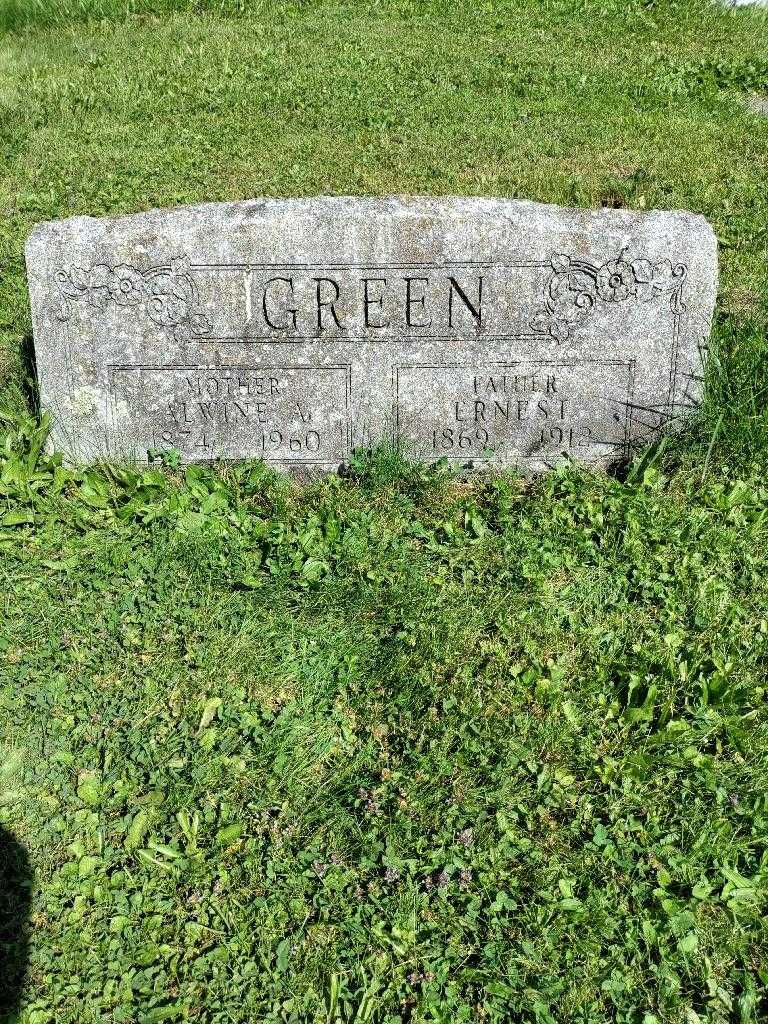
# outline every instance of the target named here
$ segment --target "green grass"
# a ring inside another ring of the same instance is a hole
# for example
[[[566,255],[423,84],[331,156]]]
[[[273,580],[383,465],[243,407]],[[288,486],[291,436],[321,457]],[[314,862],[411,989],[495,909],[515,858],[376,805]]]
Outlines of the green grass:
[[[698,2],[635,5],[611,0],[512,4],[155,2],[0,0],[0,366],[4,374],[0,466],[0,1021],[29,1023],[519,1021],[529,1024],[750,1024],[768,1019],[768,400],[768,119],[744,110],[743,95],[768,88],[768,20]],[[688,431],[612,477],[565,469],[529,487],[511,475],[463,481],[381,451],[359,456],[350,474],[299,487],[256,464],[224,470],[112,467],[73,471],[41,450],[46,428],[30,416],[29,321],[21,248],[34,221],[223,198],[319,193],[484,193],[573,204],[692,208],[711,218],[721,242],[722,284],[705,404]]]

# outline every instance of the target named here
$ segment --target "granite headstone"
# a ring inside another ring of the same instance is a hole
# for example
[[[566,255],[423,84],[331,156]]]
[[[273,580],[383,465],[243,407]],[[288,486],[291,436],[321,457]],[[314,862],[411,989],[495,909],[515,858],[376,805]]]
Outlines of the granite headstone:
[[[257,458],[291,469],[339,467],[355,448],[394,438],[411,457],[470,466],[515,466],[533,474],[569,457],[603,467],[685,420],[700,398],[704,359],[718,283],[715,234],[703,217],[680,211],[573,210],[526,202],[473,198],[326,198],[257,200],[146,212],[112,219],[80,217],[37,225],[26,247],[41,403],[53,416],[52,442],[73,461],[148,457],[148,453],[175,448],[185,461]]]

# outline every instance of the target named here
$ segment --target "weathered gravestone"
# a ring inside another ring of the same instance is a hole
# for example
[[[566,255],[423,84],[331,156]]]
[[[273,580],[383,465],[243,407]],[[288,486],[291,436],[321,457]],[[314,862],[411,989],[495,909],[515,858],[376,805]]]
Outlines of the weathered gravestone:
[[[514,201],[462,198],[315,198],[214,204],[107,219],[77,218],[37,225],[26,248],[42,405],[53,412],[53,442],[74,460],[146,456],[149,450],[176,449],[185,460],[260,458],[283,466],[332,468],[344,463],[354,448],[394,436],[412,457],[473,465],[515,465],[527,472],[541,471],[566,457],[604,466],[683,419],[697,403],[717,281],[715,236],[703,217],[681,212],[582,211]]]

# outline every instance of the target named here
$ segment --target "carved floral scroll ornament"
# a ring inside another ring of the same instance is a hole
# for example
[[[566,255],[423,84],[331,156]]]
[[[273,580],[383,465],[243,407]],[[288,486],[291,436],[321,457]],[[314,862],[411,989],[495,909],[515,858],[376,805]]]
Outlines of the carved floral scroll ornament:
[[[574,328],[591,315],[597,303],[622,303],[632,298],[645,303],[663,295],[670,295],[670,309],[677,314],[683,309],[681,291],[688,270],[684,264],[673,265],[668,259],[656,263],[644,258],[628,261],[622,252],[619,257],[599,266],[561,254],[554,255],[551,260],[552,272],[545,286],[544,308],[539,310],[531,322],[531,327],[536,334],[547,334],[561,342],[568,340]]]
[[[197,309],[198,293],[190,272],[190,259],[183,256],[171,260],[169,266],[152,268],[143,272],[130,265],[110,267],[105,264],[97,264],[89,270],[74,266],[69,272],[60,269],[55,276],[60,296],[55,316],[65,322],[70,316],[72,303],[84,299],[98,311],[103,312],[111,302],[123,307],[142,307],[153,322],[162,327],[173,329],[174,338],[180,342],[208,335],[212,329],[210,320]]]

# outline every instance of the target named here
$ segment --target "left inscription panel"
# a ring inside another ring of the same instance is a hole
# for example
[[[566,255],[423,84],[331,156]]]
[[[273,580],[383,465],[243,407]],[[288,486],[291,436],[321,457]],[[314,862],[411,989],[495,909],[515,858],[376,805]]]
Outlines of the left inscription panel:
[[[120,430],[137,458],[145,458],[148,450],[174,448],[187,460],[262,458],[267,462],[325,467],[337,465],[348,457],[351,445],[349,412],[351,379],[349,366],[256,366],[234,368],[198,366],[110,366],[111,417],[114,428]]]

